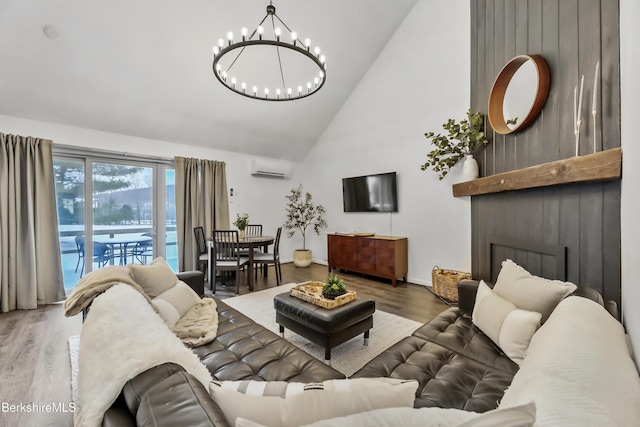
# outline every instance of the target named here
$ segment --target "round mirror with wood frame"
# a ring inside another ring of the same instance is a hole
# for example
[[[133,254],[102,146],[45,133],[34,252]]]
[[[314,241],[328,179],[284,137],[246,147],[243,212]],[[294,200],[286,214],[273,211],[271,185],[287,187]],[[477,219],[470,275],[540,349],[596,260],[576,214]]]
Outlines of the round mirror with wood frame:
[[[550,85],[550,75],[547,63],[540,55],[521,55],[515,57],[505,65],[496,78],[491,91],[488,108],[488,119],[493,129],[500,134],[508,134],[523,130],[535,120],[545,104]],[[518,104],[516,112],[507,112],[509,104]]]

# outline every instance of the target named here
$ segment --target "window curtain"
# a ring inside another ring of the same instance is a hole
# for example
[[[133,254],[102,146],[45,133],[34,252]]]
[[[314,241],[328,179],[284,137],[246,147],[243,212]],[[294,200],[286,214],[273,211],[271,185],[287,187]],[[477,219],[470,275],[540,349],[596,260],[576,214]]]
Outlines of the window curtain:
[[[212,237],[214,229],[230,229],[229,207],[226,178],[226,164],[222,162],[191,158],[175,157],[175,185],[176,221],[179,271],[197,270],[197,257],[198,251],[194,236],[193,227],[203,226],[206,238]]]
[[[25,137],[0,133],[0,311],[6,312],[18,309],[35,309],[38,305],[56,302],[65,298],[60,248],[58,238],[58,225],[51,141],[30,137]]]

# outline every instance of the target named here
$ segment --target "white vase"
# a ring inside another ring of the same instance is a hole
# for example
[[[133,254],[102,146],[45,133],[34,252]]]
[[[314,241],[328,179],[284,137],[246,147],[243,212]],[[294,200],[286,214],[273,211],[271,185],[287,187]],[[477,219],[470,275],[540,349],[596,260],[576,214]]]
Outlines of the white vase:
[[[473,157],[472,155],[467,155],[463,163],[462,178],[463,182],[472,180],[478,178],[479,174],[479,170],[477,161]]]

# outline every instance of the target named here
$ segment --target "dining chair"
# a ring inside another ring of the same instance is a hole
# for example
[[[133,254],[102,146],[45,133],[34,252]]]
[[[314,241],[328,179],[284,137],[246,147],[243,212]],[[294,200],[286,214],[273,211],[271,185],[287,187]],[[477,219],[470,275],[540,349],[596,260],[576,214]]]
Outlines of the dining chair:
[[[244,234],[245,237],[258,236],[262,236],[262,232],[263,226],[259,224],[249,224],[245,227]],[[249,249],[240,249],[239,252],[240,256],[249,256]],[[258,248],[252,248],[254,255],[263,252]]]
[[[197,261],[198,269],[206,275],[209,260],[205,237],[204,228],[199,226],[193,229],[197,246]]]
[[[214,230],[213,241],[212,262],[213,272],[227,272],[231,271],[235,272],[236,289],[236,293],[239,293],[239,280],[240,272],[244,267],[248,265],[249,259],[239,255],[238,230]],[[214,294],[216,289],[215,275],[210,279],[212,291]]]
[[[266,269],[269,264],[273,264],[275,269],[276,277],[276,283],[278,287],[282,279],[281,267],[280,263],[279,250],[279,246],[282,229],[282,227],[278,227],[274,243],[273,252],[271,253],[264,253],[254,254],[253,259],[254,264],[259,264]],[[257,279],[257,270],[254,266],[255,273]]]
[[[245,228],[245,236],[261,236],[262,232],[263,226],[259,224],[248,224]]]

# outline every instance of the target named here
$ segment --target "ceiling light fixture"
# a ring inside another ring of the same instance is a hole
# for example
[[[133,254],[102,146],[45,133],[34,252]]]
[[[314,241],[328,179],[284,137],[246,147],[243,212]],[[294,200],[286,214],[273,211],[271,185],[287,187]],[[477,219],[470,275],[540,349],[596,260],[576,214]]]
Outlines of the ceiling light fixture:
[[[319,46],[312,49],[310,39],[300,40],[296,31],[291,30],[276,13],[276,9],[271,2],[266,8],[266,15],[250,35],[248,28],[241,28],[240,39],[234,41],[234,34],[228,31],[226,39],[219,39],[218,44],[213,47],[213,72],[217,79],[226,87],[236,93],[254,99],[272,101],[288,101],[304,98],[317,92],[326,82],[326,63],[325,56],[321,55]],[[295,62],[284,71],[283,64],[285,59]],[[241,59],[242,56],[251,56],[250,50],[255,54],[248,60]],[[271,25],[262,25],[270,19]],[[292,79],[295,84],[290,85]],[[278,26],[282,25],[284,30]]]

